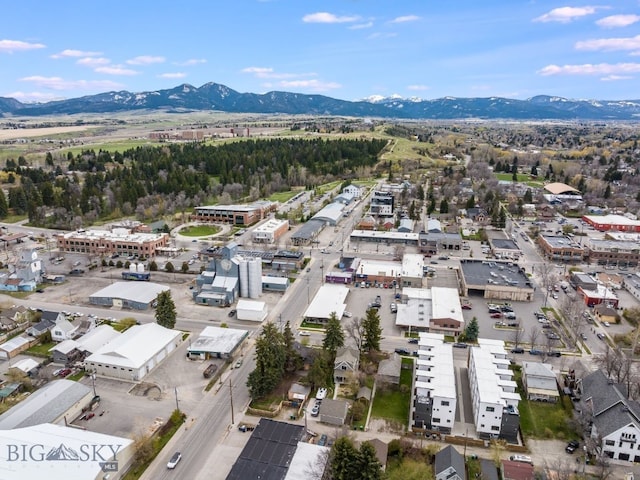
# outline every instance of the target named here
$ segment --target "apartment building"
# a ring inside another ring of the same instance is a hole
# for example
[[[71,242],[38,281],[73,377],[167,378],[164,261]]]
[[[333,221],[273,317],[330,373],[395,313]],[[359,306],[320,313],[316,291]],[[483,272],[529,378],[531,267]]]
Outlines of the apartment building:
[[[513,378],[513,372],[509,368],[510,363],[502,340],[478,339],[479,346],[470,348],[469,364],[468,368],[472,406],[476,431],[481,439],[501,438],[513,443],[517,442],[519,426],[519,417],[518,404],[521,398],[516,391],[517,385]]]
[[[450,433],[454,425],[457,397],[452,347],[452,343],[444,343],[444,334],[420,333],[414,383],[411,423],[413,429],[435,431],[446,434]]]

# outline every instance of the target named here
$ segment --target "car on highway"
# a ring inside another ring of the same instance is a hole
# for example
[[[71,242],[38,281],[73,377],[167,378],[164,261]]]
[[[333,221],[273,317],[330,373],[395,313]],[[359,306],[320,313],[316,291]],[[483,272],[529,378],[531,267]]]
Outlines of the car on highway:
[[[180,452],[175,452],[171,457],[167,464],[167,468],[170,469],[174,469],[180,461],[182,457],[182,456]]]

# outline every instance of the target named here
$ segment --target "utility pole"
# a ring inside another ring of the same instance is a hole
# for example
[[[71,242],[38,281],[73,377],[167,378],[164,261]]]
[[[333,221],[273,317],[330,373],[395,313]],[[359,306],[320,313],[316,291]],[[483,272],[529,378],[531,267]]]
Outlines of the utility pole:
[[[179,405],[178,396],[177,387],[174,387],[175,400],[176,404],[176,410],[179,411]]]
[[[234,418],[233,397],[233,393],[232,387],[231,378],[229,378],[230,399],[231,415],[231,421],[232,425],[235,423]]]
[[[95,379],[96,377],[95,372],[91,374],[92,384],[94,396],[95,397],[97,396],[95,384]]]

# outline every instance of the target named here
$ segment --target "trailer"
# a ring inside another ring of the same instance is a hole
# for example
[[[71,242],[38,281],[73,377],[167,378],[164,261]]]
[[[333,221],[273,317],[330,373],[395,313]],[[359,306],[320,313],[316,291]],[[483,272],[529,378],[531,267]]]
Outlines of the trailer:
[[[150,272],[140,272],[124,271],[126,272],[122,272],[122,280],[139,281],[149,281],[150,279]]]

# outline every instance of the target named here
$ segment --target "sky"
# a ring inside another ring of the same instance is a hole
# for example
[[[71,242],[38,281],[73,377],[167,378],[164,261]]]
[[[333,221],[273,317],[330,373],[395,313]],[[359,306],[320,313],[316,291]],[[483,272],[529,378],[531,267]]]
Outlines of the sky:
[[[375,96],[431,99],[445,97],[503,97],[523,99],[542,94],[577,99],[621,100],[640,99],[640,0],[557,1],[549,0],[196,0],[181,2],[161,0],[64,0],[5,0],[1,8],[4,20],[0,29],[0,96],[30,102],[69,98],[120,90],[139,92],[171,88],[184,83],[198,87],[212,81],[240,92],[263,93],[273,91],[318,94],[346,100],[358,100]]]

